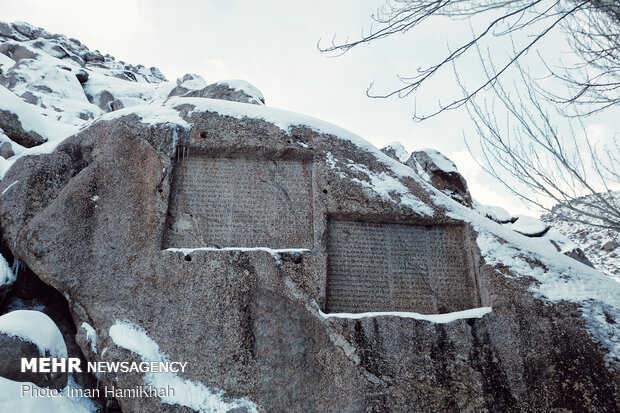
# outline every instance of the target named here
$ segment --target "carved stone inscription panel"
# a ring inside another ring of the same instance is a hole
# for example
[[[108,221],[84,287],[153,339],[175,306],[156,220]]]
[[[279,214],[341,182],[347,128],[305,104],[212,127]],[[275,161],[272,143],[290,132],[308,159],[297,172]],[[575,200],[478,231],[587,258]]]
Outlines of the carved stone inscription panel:
[[[398,224],[386,224],[338,220],[331,220],[328,225],[328,264],[326,312],[409,311],[428,314],[458,311],[478,306],[478,298],[470,255],[467,251],[464,228],[458,225],[440,226],[425,226]]]
[[[312,216],[312,190],[311,163],[306,161],[216,158],[193,156],[182,160],[175,166],[168,216],[163,244],[163,248],[218,247],[312,248],[313,233]]]

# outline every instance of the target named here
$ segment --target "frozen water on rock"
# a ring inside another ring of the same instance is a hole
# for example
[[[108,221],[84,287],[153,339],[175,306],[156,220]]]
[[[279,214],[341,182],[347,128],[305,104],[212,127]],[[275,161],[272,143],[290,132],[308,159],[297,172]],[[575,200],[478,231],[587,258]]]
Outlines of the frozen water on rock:
[[[0,287],[13,284],[12,283],[16,280],[16,276],[9,265],[4,256],[0,255]]]

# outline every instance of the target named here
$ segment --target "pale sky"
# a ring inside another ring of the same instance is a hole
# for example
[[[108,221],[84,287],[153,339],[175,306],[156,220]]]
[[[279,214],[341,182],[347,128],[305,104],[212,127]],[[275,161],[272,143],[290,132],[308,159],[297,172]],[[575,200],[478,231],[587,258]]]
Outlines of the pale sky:
[[[446,19],[436,20],[415,33],[360,47],[341,57],[331,58],[318,52],[316,45],[319,38],[328,43],[333,36],[354,38],[369,27],[369,17],[384,0],[321,0],[298,2],[279,0],[251,1],[247,0],[207,1],[108,0],[104,1],[71,0],[59,1],[0,0],[0,21],[22,21],[78,39],[92,50],[97,49],[127,63],[158,67],[171,82],[186,73],[198,73],[208,82],[237,78],[247,80],[263,92],[267,105],[302,113],[334,123],[363,137],[379,147],[393,141],[401,141],[409,151],[433,147],[451,158],[468,181],[473,197],[483,204],[499,205],[514,214],[538,215],[537,211],[530,210],[484,173],[467,151],[463,141],[463,133],[471,129],[471,123],[464,109],[446,113],[421,123],[412,122],[414,99],[371,99],[365,96],[366,87],[374,80],[378,91],[386,91],[397,85],[395,74],[409,74],[441,57],[448,44],[453,45],[471,32],[469,26],[452,22]],[[419,108],[433,108],[440,99],[445,103],[460,92],[448,80],[452,74],[448,72],[420,92],[415,100]],[[609,121],[591,125],[601,134],[608,133]]]

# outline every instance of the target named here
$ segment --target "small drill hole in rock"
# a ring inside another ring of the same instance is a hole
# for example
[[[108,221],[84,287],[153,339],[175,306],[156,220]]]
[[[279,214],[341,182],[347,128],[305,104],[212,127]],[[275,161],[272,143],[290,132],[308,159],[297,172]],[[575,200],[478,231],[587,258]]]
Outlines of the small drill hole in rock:
[[[323,189],[322,193],[323,192],[325,194],[329,193],[328,192],[328,190],[327,189]]]
[[[202,139],[206,139],[208,135],[208,133],[204,131],[202,131],[201,133],[200,131],[200,136]]]
[[[192,261],[192,257],[190,255],[186,255],[184,258],[185,261],[190,262]]]

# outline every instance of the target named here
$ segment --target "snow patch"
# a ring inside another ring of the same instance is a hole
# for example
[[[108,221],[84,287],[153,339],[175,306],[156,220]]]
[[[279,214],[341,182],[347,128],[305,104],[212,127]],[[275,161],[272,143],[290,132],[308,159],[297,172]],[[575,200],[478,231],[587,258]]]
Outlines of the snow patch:
[[[86,336],[86,340],[90,343],[91,347],[91,351],[95,354],[97,354],[97,339],[98,339],[96,331],[91,325],[85,322],[83,322],[80,328],[85,330]]]
[[[511,229],[521,234],[528,236],[536,236],[541,234],[545,232],[549,227],[548,225],[541,221],[535,218],[522,215],[518,215],[516,221],[510,225]]]
[[[433,197],[434,202],[446,208],[448,216],[470,223],[478,235],[476,241],[486,264],[497,267],[499,272],[503,267],[511,272],[503,274],[508,277],[533,277],[537,282],[531,285],[530,290],[536,296],[552,301],[570,301],[579,305],[589,333],[609,350],[608,361],[620,362],[620,297],[620,284],[601,273],[561,253],[544,237],[535,238],[525,237],[513,231],[509,226],[499,224],[483,217],[478,213],[459,204],[442,194],[437,193]],[[529,264],[537,261],[545,265]],[[615,323],[607,322],[609,316]]]
[[[461,311],[442,314],[423,314],[412,312],[375,312],[353,313],[332,313],[326,314],[319,310],[319,314],[325,318],[336,318],[357,319],[373,317],[379,317],[388,316],[404,318],[408,318],[427,321],[435,323],[448,323],[462,319],[481,318],[492,311],[491,307],[480,307]]]
[[[408,160],[410,156],[408,152],[401,142],[397,141],[393,141],[395,142],[388,143],[385,148],[390,148],[394,150],[395,154],[399,161],[403,163],[407,161]]]
[[[69,389],[83,389],[75,381],[72,376],[69,376],[68,383],[64,390],[55,397],[50,396],[42,397],[35,397],[21,396],[22,386],[26,384],[33,387],[34,391],[40,394],[42,393],[41,388],[31,383],[13,381],[0,376],[0,410],[4,412],[43,413],[94,413],[98,411],[98,408],[93,401],[86,397],[74,397],[69,393]]]
[[[488,205],[476,204],[475,209],[485,216],[497,222],[502,223],[506,223],[511,221],[513,217],[508,211],[501,207]]]
[[[263,105],[265,100],[263,95],[258,88],[248,82],[244,80],[238,79],[234,79],[232,80],[228,80],[216,82],[215,84],[224,84],[237,91],[244,93],[252,98],[254,102],[258,104]]]
[[[55,323],[45,314],[41,312],[29,310],[17,310],[0,316],[0,332],[13,337],[18,337],[24,341],[32,343],[37,346],[42,357],[49,351],[50,357],[67,358],[67,348],[62,335]]]
[[[438,168],[447,173],[458,173],[456,166],[452,161],[435,149],[428,148],[421,151],[424,152],[429,156],[432,161]]]
[[[543,238],[555,243],[559,249],[560,253],[566,253],[574,250],[578,248],[578,246],[566,236],[562,234],[554,228],[550,228],[544,235]]]
[[[400,181],[384,172],[379,174],[372,172],[363,165],[349,163],[347,166],[352,169],[364,173],[371,181],[361,180],[355,177],[350,180],[357,182],[369,191],[374,193],[383,199],[394,202],[394,196],[400,197],[399,204],[404,205],[420,216],[433,216],[434,212],[431,207],[412,194],[406,186]]]
[[[11,285],[17,279],[16,274],[12,270],[8,263],[4,257],[4,256],[0,255],[0,286]]]
[[[155,104],[143,104],[108,113],[99,118],[98,120],[111,120],[128,115],[135,114],[141,118],[141,122],[154,126],[160,124],[170,124],[179,126],[188,129],[191,127],[189,123],[184,120],[175,109],[166,106],[162,106]]]
[[[174,389],[174,394],[160,398],[162,402],[173,405],[178,404],[202,412],[225,412],[237,408],[252,412],[259,412],[255,404],[245,399],[236,399],[229,401],[224,401],[224,391],[214,392],[202,383],[181,378],[175,373],[148,373],[143,377],[146,384],[158,388],[165,388],[169,386]],[[145,330],[131,322],[118,320],[109,328],[109,335],[116,345],[136,353],[144,361],[169,361],[169,356],[161,352],[158,344],[150,338]]]
[[[44,116],[37,107],[28,104],[11,91],[0,85],[0,110],[5,110],[15,114],[18,118],[24,130],[34,132],[49,140],[64,138],[75,132],[76,128],[53,120]]]

